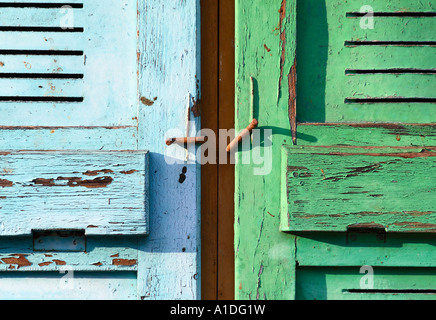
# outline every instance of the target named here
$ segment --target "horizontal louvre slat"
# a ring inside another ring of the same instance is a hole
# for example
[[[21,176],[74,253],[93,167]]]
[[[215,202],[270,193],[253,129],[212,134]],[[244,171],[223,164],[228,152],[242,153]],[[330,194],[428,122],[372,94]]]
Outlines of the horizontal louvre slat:
[[[374,17],[374,29],[362,29],[360,26],[361,18],[349,18],[343,19],[343,25],[344,33],[347,34],[350,41],[436,41],[436,36],[434,32],[436,28],[436,18],[432,17],[421,17],[423,18],[413,17],[402,18],[396,17]]]
[[[84,79],[14,79],[12,75],[8,75],[9,78],[2,78],[0,73],[0,102],[5,97],[16,97],[25,96],[46,98],[47,97],[83,97],[83,93]]]
[[[0,43],[2,43],[2,50],[83,50],[86,37],[83,33],[70,33],[48,32],[24,32],[0,31]]]
[[[418,74],[358,74],[346,76],[347,89],[343,91],[346,97],[361,98],[375,98],[400,97],[417,98],[421,97],[430,98],[436,98],[436,77],[431,74],[426,75]]]
[[[366,0],[362,3],[351,1],[350,2],[342,1],[340,2],[341,6],[341,10],[348,12],[359,12],[362,6],[371,6],[375,11],[382,12],[436,12],[436,2],[433,0],[424,1],[408,0],[382,0],[384,1],[376,0]]]
[[[364,46],[353,48],[347,48],[342,51],[343,58],[348,60],[347,68],[352,69],[378,69],[401,68],[431,69],[436,68],[435,62],[436,58],[436,48],[427,46],[421,47],[406,47],[390,46],[380,47],[376,49],[372,47]]]
[[[70,56],[26,55],[0,55],[0,73],[36,73],[59,74],[83,74],[85,68],[83,56]]]
[[[87,24],[87,16],[81,14],[76,10],[83,10],[79,8],[73,8],[67,5],[63,9],[59,8],[1,8],[0,17],[0,27],[18,26],[31,27],[65,27],[65,32],[69,32],[68,27],[84,28],[82,27]]]

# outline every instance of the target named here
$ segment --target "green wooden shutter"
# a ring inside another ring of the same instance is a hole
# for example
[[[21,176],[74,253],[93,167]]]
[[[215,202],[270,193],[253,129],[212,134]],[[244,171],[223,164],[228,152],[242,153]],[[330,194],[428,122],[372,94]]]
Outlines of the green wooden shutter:
[[[345,122],[398,123],[429,123],[436,122],[435,64],[436,54],[436,38],[434,32],[436,25],[434,1],[396,1],[374,0],[362,2],[330,1],[298,1],[297,28],[297,90],[298,118],[299,122],[341,123]],[[367,23],[367,18],[360,11],[369,8],[373,10],[373,25]]]
[[[308,0],[297,2],[297,118],[299,125],[298,147],[284,147],[282,155],[282,231],[346,231],[355,227],[379,228],[392,232],[436,232],[436,204],[431,200],[435,197],[436,149],[425,144],[424,136],[434,135],[434,127],[424,126],[436,122],[435,34],[436,23],[434,2],[403,1],[399,2],[375,0],[364,2],[373,9],[373,27],[366,28],[365,23],[368,18],[361,10],[362,4],[353,2]],[[312,125],[319,128],[317,136],[324,131],[324,136],[331,135],[332,144],[313,147],[305,141],[304,130]],[[407,143],[407,136],[423,136],[422,143]],[[383,134],[391,135],[383,139]]]

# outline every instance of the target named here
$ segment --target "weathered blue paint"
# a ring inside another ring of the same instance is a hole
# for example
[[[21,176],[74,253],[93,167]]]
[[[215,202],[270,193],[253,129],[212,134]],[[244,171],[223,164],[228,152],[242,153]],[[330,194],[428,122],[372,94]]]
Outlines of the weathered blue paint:
[[[148,202],[149,186],[148,153],[136,151],[114,152],[116,151],[81,152],[51,151],[47,152],[37,151],[19,151],[0,154],[1,168],[2,172],[0,180],[1,193],[0,204],[0,236],[31,234],[32,230],[53,230],[60,229],[85,230],[87,235],[143,235],[148,233]]]
[[[34,251],[31,236],[19,237],[0,237],[0,292],[0,299],[32,298],[43,299],[198,299],[200,295],[200,205],[199,190],[200,184],[199,165],[192,163],[168,164],[166,158],[177,156],[165,144],[166,134],[171,128],[186,132],[186,113],[188,96],[190,106],[198,105],[200,73],[199,54],[199,1],[155,0],[71,0],[72,4],[83,3],[83,8],[74,8],[76,27],[83,23],[84,32],[48,32],[45,37],[42,32],[0,31],[0,43],[7,43],[9,47],[4,50],[58,50],[55,55],[46,54],[42,51],[13,54],[4,51],[0,52],[0,73],[12,74],[47,73],[59,75],[83,74],[83,78],[64,79],[28,78],[11,77],[7,86],[0,88],[0,96],[23,94],[56,100],[56,98],[83,97],[83,101],[0,101],[0,151],[36,150],[49,153],[53,150],[81,154],[84,161],[86,152],[105,151],[108,156],[108,164],[117,165],[116,156],[120,151],[133,150],[130,160],[134,161],[135,155],[148,152],[148,173],[149,195],[132,187],[132,175],[126,175],[125,195],[120,193],[121,200],[132,204],[123,208],[128,212],[137,197],[143,195],[143,206],[149,205],[149,220],[144,221],[149,234],[145,236],[113,236],[115,228],[105,237],[93,238],[88,231],[86,239],[86,252],[48,252]],[[57,9],[39,8],[1,8],[0,17],[7,17],[1,25],[57,27],[53,20],[60,18]],[[60,281],[62,268],[70,268],[74,272],[75,290],[66,290]],[[194,136],[200,125],[199,116],[191,112],[190,135]],[[82,172],[87,165],[102,171],[89,157],[75,172]],[[45,163],[48,169],[61,168],[64,163],[59,159]],[[0,157],[0,179],[7,179],[7,167]],[[84,51],[67,55],[58,52],[66,50]],[[15,20],[10,16],[17,12],[27,12]],[[32,162],[26,162],[27,170],[32,173]],[[1,197],[6,188],[0,188]],[[33,228],[39,229],[37,220]],[[59,3],[52,0],[43,3]]]

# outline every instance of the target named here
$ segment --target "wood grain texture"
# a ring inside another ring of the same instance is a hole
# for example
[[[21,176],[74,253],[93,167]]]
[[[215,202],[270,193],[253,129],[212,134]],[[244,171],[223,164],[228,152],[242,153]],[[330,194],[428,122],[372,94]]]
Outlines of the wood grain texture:
[[[292,137],[288,114],[289,86],[286,75],[295,60],[293,42],[297,36],[293,19],[302,19],[307,23],[297,29],[304,32],[311,28],[314,36],[305,39],[308,46],[325,50],[330,45],[317,40],[340,33],[333,29],[335,24],[322,24],[323,20],[312,18],[313,11],[325,5],[325,1],[297,1],[299,10],[308,6],[307,14],[297,18],[293,1],[255,1],[248,4],[241,0],[236,2],[236,109],[237,129],[244,129],[250,116],[250,76],[257,80],[256,102],[259,106],[259,129],[272,129],[272,172],[265,176],[253,176],[253,166],[238,164],[236,168],[236,230],[235,239],[236,261],[236,298],[241,299],[327,299],[344,298],[342,290],[356,288],[362,276],[357,267],[366,263],[375,266],[394,266],[398,269],[379,269],[381,279],[387,280],[376,289],[405,289],[409,288],[426,289],[433,280],[434,261],[431,234],[362,234],[353,232],[329,233],[311,233],[280,234],[280,197],[288,199],[286,192],[287,176],[279,173],[288,170],[288,161],[281,162],[280,148],[292,149]],[[339,116],[348,113],[341,108],[326,110],[326,91],[316,91],[317,82],[324,79],[315,69],[340,68],[345,77],[345,70],[341,61],[332,62],[339,51],[321,52],[321,59],[328,58],[329,64],[315,62],[297,50],[297,83],[307,77],[315,79],[313,84],[305,84],[308,100],[298,106],[299,121],[305,121],[303,115],[311,115],[310,123],[298,123],[297,140],[299,146],[311,147],[330,157],[338,157],[334,150],[346,146],[355,154],[362,157],[370,150],[378,150],[382,154],[383,148],[394,150],[402,148],[411,151],[424,150],[424,154],[406,160],[423,162],[423,155],[433,151],[436,144],[432,110],[430,105],[411,113],[412,105],[395,113],[382,103],[377,110],[363,111],[351,106],[355,122],[346,124],[346,119]],[[352,62],[364,68],[366,64],[355,62],[368,54],[367,65],[376,68],[386,61],[391,68],[401,60],[400,67],[409,68],[411,62],[401,58],[412,54],[408,47],[402,52],[389,47],[375,55],[364,50],[356,52]],[[382,1],[374,0],[365,3],[381,11],[434,11],[433,2],[422,3],[414,1],[383,1],[383,6],[377,7]],[[433,52],[428,47],[415,51],[419,56],[417,65],[428,68]],[[346,176],[353,166],[348,159],[342,166],[339,160],[330,165]],[[294,164],[295,169],[312,164],[322,173],[314,155]],[[356,294],[348,299],[380,298],[384,294]],[[387,298],[403,298],[424,297],[418,293],[399,295],[392,292]],[[313,188],[320,188],[313,198],[329,195],[329,189],[322,190],[322,181]],[[332,88],[331,95],[339,95],[341,88],[337,82],[329,82]],[[345,11],[356,11],[355,2],[341,3]],[[374,123],[383,115],[392,116],[389,123]],[[333,204],[324,211],[347,205],[346,201]],[[426,167],[418,164],[411,170],[423,173]],[[399,266],[423,268],[412,270],[406,270],[401,274]],[[396,287],[388,278],[397,280],[401,285]],[[421,206],[431,206],[431,200],[427,199]],[[304,40],[299,39],[297,48],[304,46]],[[422,279],[413,278],[420,273],[424,275]],[[332,224],[340,218],[331,217]],[[299,63],[306,58],[309,64]],[[401,175],[407,172],[396,168]],[[395,61],[387,61],[391,54]],[[399,197],[398,202],[409,201]],[[422,124],[415,123],[418,116]],[[431,189],[432,183],[427,181],[427,186]],[[406,161],[402,151],[401,161]],[[297,102],[300,97],[297,86]],[[338,271],[340,265],[347,268]],[[426,179],[432,179],[430,172]],[[280,189],[286,193],[280,196]]]
[[[113,235],[148,234],[148,156],[146,152],[36,152],[24,151],[22,152],[7,152],[2,155],[0,161],[0,192],[1,196],[0,203],[1,227],[0,234],[4,236],[29,234],[34,230],[66,229],[71,230],[85,230],[87,234]]]
[[[202,89],[202,128],[213,130],[216,134],[219,130],[218,124],[219,110],[219,89],[218,85],[219,71],[219,7],[220,1],[212,0],[202,0],[201,5],[201,15],[202,41],[201,45],[202,57],[201,61],[202,77],[201,85]],[[202,166],[201,175],[201,184],[208,187],[202,189],[201,204],[201,212],[202,220],[201,224],[202,238],[202,242],[201,246],[202,250],[201,264],[202,268],[202,300],[218,300],[218,221],[219,208],[218,203],[218,175],[219,169],[217,164],[208,163]]]
[[[185,120],[188,94],[192,96],[191,106],[196,108],[192,113],[191,136],[195,136],[200,124],[198,116],[200,92],[199,2],[157,0],[153,1],[135,0],[105,2],[72,0],[77,23],[85,22],[89,24],[84,33],[72,32],[49,32],[45,41],[43,32],[3,32],[0,37],[10,45],[1,52],[0,73],[46,73],[58,75],[83,73],[85,82],[90,79],[97,85],[81,89],[93,93],[94,101],[85,98],[82,108],[76,103],[51,103],[35,102],[23,104],[23,108],[12,108],[13,104],[2,102],[0,108],[9,107],[0,127],[0,155],[5,150],[58,150],[103,151],[150,150],[150,203],[150,237],[125,238],[126,255],[112,243],[120,238],[103,237],[98,249],[87,237],[87,253],[47,253],[35,253],[30,249],[14,247],[19,238],[3,238],[12,243],[1,246],[8,249],[2,255],[10,264],[0,265],[10,271],[19,270],[13,263],[28,260],[32,266],[20,267],[20,271],[29,270],[23,277],[11,272],[0,284],[2,289],[15,284],[16,290],[1,298],[30,297],[46,298],[101,299],[195,299],[200,297],[200,211],[200,177],[199,166],[195,164],[170,165],[165,160],[167,149],[165,142],[167,130],[186,127]],[[74,295],[69,291],[59,290],[60,277],[56,273],[63,263],[77,271],[77,282],[80,287]],[[20,15],[16,25],[30,20],[30,12],[44,10],[34,17],[58,16],[59,6],[35,10],[35,1],[23,0],[23,10],[29,10],[29,15]],[[139,203],[140,186],[126,186],[122,188],[126,193],[122,200],[130,208],[133,200]],[[94,159],[87,158],[80,172],[106,169],[95,166]],[[97,176],[73,175],[88,180],[106,176],[99,172]],[[30,79],[27,84],[30,89],[42,79]],[[125,152],[126,157],[134,162],[136,152]],[[35,90],[53,89],[46,82]],[[114,153],[106,164],[115,165]],[[54,0],[46,0],[44,6],[58,3]],[[85,14],[91,9],[97,13],[89,17]],[[91,32],[90,41],[84,40],[87,31]],[[56,174],[52,183],[61,182]],[[82,187],[74,187],[76,194]],[[136,169],[125,169],[126,174]],[[81,2],[85,8],[76,8]],[[32,23],[38,24],[38,19],[32,19]],[[68,173],[80,171],[69,169]],[[90,108],[93,102],[98,107]]]
[[[436,232],[436,209],[432,203],[435,188],[432,178],[436,172],[436,153],[434,149],[410,148],[351,148],[343,147],[317,148],[305,147],[291,148],[285,147],[283,156],[286,164],[282,174],[286,176],[282,194],[287,194],[286,199],[282,199],[282,231],[347,231],[349,227],[367,224],[377,225],[389,232]]]
[[[29,31],[4,30],[0,31],[0,42],[8,44],[1,49],[8,50],[24,50],[81,51],[80,60],[78,56],[73,56],[71,62],[76,62],[74,70],[70,68],[69,72],[83,75],[83,79],[55,79],[56,75],[62,70],[68,56],[64,56],[61,61],[57,61],[57,55],[48,54],[36,57],[35,54],[20,54],[8,55],[8,60],[2,61],[1,74],[17,68],[12,66],[19,64],[25,67],[24,73],[30,78],[24,79],[14,79],[13,75],[6,79],[1,79],[0,97],[12,97],[9,101],[0,101],[0,111],[3,116],[0,120],[0,125],[31,126],[37,125],[54,126],[106,126],[135,125],[139,101],[137,97],[137,65],[136,61],[137,51],[137,0],[106,0],[104,1],[85,1],[83,8],[72,8],[67,14],[58,8],[1,8],[2,26],[50,27],[55,25],[61,32],[37,30],[33,32]],[[41,79],[33,79],[31,75],[41,70],[38,61],[49,58],[48,71],[42,71],[47,75],[51,74],[53,78]],[[63,22],[68,17],[74,28],[83,28],[83,32],[71,32],[76,29],[61,29],[62,25],[71,26]],[[57,97],[68,98],[82,98],[84,102],[56,101]],[[23,96],[37,99],[31,103],[21,102],[18,98]],[[113,21],[117,21],[116,29],[113,26]],[[32,63],[37,63],[34,71]],[[49,97],[56,100],[46,101]],[[12,69],[8,70],[10,62]]]
[[[152,105],[141,104],[139,111],[139,135],[138,148],[150,150],[150,213],[150,234],[140,245],[138,272],[138,284],[142,299],[153,300],[199,299],[201,295],[200,284],[201,280],[200,267],[201,263],[200,252],[200,190],[201,180],[200,165],[193,161],[185,162],[186,154],[184,149],[168,148],[164,141],[171,137],[170,130],[180,132],[184,136],[186,129],[186,118],[187,96],[191,97],[191,110],[200,100],[200,1],[183,1],[153,0],[140,2],[139,11],[140,31],[139,36],[141,40],[139,46],[143,53],[139,56],[140,72],[139,96],[154,101]],[[193,137],[200,128],[200,117],[195,117],[192,112],[190,130]],[[179,163],[169,164],[178,158]],[[194,151],[190,148],[191,158]]]
[[[351,232],[345,235],[342,233],[301,233],[297,240],[298,249],[296,258],[300,267],[360,267],[364,265],[378,267],[434,267],[435,237],[431,234],[396,234],[390,233],[385,235],[373,233],[361,233]]]
[[[235,296],[234,292],[235,284],[235,279],[234,275],[235,271],[234,260],[235,253],[234,246],[234,198],[235,190],[234,186],[235,176],[235,167],[229,160],[227,164],[220,164],[218,167],[218,300],[233,300]],[[219,95],[218,113],[219,115],[219,129],[225,129],[229,130],[235,128],[235,89],[234,85],[235,81],[234,69],[235,63],[235,46],[234,42],[235,22],[235,0],[219,0],[219,81],[218,85]]]
[[[235,250],[236,254],[235,269],[235,294],[237,299],[293,299],[295,294],[295,245],[293,237],[279,232],[280,216],[280,146],[286,143],[292,143],[291,130],[288,116],[289,90],[288,76],[295,61],[296,38],[295,27],[296,1],[267,1],[258,0],[252,1],[236,0],[236,85],[235,89],[236,99],[236,130],[243,130],[251,120],[252,112],[250,107],[251,93],[250,76],[257,80],[255,99],[258,110],[259,129],[273,128],[272,145],[272,171],[269,175],[257,176],[253,174],[253,165],[243,165],[240,156],[235,170],[236,181],[235,198]]]
[[[359,272],[361,268],[336,268],[300,268],[297,274],[298,279],[297,284],[298,300],[435,300],[434,288],[436,283],[436,272],[435,268],[374,268],[374,290],[361,290],[361,280],[364,275]]]
[[[431,123],[436,121],[434,89],[436,77],[433,71],[436,51],[432,45],[419,45],[420,41],[432,41],[436,39],[431,31],[436,21],[433,17],[414,17],[380,16],[374,17],[374,28],[361,28],[361,22],[365,23],[367,18],[348,16],[349,12],[359,12],[363,4],[338,1],[309,1],[298,1],[297,70],[298,75],[297,88],[298,122],[338,122],[347,123],[358,122]],[[364,4],[371,6],[375,12],[393,13],[398,12],[425,12],[432,11],[436,3],[432,1],[418,4],[400,1],[395,4],[390,1],[371,1]],[[424,74],[410,74],[406,70],[388,71],[402,68],[418,69],[423,68],[432,73]],[[366,70],[367,74],[346,74],[346,70],[351,70],[355,68]],[[371,71],[383,71],[384,73],[371,73]],[[397,10],[399,3],[405,6]],[[354,99],[377,99],[361,101]],[[400,43],[410,41],[409,45]],[[399,97],[399,101],[391,100]],[[346,45],[349,41],[354,44]]]

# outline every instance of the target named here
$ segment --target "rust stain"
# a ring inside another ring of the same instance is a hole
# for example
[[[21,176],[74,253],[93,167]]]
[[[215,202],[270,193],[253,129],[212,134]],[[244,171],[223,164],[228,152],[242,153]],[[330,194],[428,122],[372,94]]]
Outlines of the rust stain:
[[[286,17],[286,0],[282,0],[281,6],[279,12],[280,16],[279,29],[281,33],[280,32],[281,47],[280,68],[280,75],[279,79],[278,86],[279,93],[278,98],[280,98],[281,86],[283,78],[285,61],[286,61],[286,34],[285,30],[283,30],[284,21]]]
[[[104,265],[100,262],[97,263],[95,263],[91,265],[97,266],[99,266],[97,267]]]
[[[7,258],[3,258],[2,260],[5,264],[16,265],[17,265],[18,268],[23,267],[27,267],[32,265],[32,263],[27,259],[25,255],[21,254],[14,254],[13,257]]]
[[[4,188],[5,187],[11,187],[13,186],[13,182],[8,180],[2,179],[0,179],[0,187]]]
[[[121,174],[130,175],[137,172],[137,170],[132,170],[128,171],[121,171]]]
[[[197,118],[201,116],[201,99],[196,99],[198,100],[193,99],[193,105],[191,109],[192,112],[195,118]]]
[[[297,98],[296,90],[297,72],[296,67],[297,65],[296,56],[294,62],[288,75],[288,92],[289,96],[288,101],[288,114],[290,125],[293,144],[296,145],[297,141],[297,111],[296,96]]]
[[[436,224],[425,223],[413,222],[398,222],[394,224],[396,226],[409,228],[414,229],[432,229],[436,228]]]
[[[344,156],[377,156],[396,157],[408,159],[417,158],[432,157],[436,157],[436,152],[429,151],[427,150],[422,150],[424,151],[417,153],[419,152],[401,153],[402,152],[396,153],[344,153],[340,152],[320,153],[315,153],[313,154],[320,155]]]
[[[264,43],[264,48],[268,51],[266,52],[271,52],[271,49],[265,44]]]
[[[144,105],[151,106],[154,104],[154,101],[148,99],[144,97],[141,97],[140,100]]]
[[[50,179],[38,178],[39,179],[34,179],[32,182],[37,185],[45,186],[47,187],[56,186],[55,182],[54,184],[54,179]]]
[[[118,258],[119,256],[119,254],[115,254],[110,257],[114,258]]]
[[[308,170],[308,168],[307,167],[299,166],[288,166],[288,171],[295,171]]]
[[[84,175],[89,176],[96,176],[101,173],[105,174],[109,174],[114,172],[113,171],[109,169],[104,169],[102,170],[96,170],[92,171],[88,170],[87,172],[83,173]]]
[[[66,262],[61,260],[53,260],[54,263],[59,266],[62,265],[60,266],[65,265],[66,265]]]
[[[38,264],[40,267],[48,266],[49,265],[53,263],[54,262],[46,262]]]
[[[112,264],[118,266],[133,266],[137,264],[137,260],[133,259],[129,260],[130,259],[113,259]]]
[[[67,181],[67,186],[72,187],[83,187],[91,189],[98,188],[103,188],[109,186],[113,181],[113,177],[102,177],[96,178],[92,180],[84,180],[78,177],[59,177],[56,179],[47,179],[39,178],[32,181],[35,185],[39,185],[47,187],[53,187],[66,186],[62,184],[57,184],[56,181]]]
[[[434,214],[436,212],[430,211],[426,212],[414,211],[407,211],[403,213],[416,217],[420,217]]]
[[[4,67],[5,63],[4,65],[4,62],[0,62],[0,67]]]

